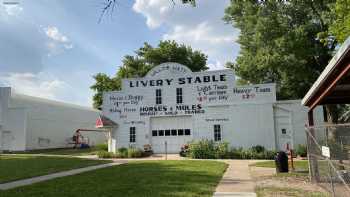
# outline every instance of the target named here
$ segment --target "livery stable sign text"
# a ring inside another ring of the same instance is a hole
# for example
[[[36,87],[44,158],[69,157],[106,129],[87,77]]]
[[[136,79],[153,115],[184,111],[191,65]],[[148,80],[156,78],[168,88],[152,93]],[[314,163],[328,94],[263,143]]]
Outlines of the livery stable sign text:
[[[221,82],[226,81],[226,74],[222,74],[217,76],[215,75],[196,76],[182,77],[177,79],[176,83],[180,85],[189,84],[198,84],[216,82]],[[152,79],[150,80],[144,79],[142,80],[133,80],[129,81],[129,86],[130,88],[137,87],[141,87],[160,86],[166,85],[170,86],[174,83],[174,79]]]

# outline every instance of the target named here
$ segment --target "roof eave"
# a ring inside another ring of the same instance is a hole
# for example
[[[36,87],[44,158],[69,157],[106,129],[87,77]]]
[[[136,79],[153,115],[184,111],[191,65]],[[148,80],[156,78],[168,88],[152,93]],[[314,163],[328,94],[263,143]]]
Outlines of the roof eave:
[[[350,50],[350,37],[347,38],[347,39],[342,45],[321,74],[316,81],[309,90],[304,97],[301,102],[303,106],[308,106],[312,105],[310,102],[312,98],[317,92],[323,84],[324,82],[332,72],[341,62],[345,56]]]

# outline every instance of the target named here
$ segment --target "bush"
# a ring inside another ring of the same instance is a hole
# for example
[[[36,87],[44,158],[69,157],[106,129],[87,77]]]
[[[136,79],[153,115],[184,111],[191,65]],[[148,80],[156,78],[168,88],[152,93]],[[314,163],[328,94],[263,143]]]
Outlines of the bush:
[[[106,143],[102,144],[98,144],[96,145],[96,149],[99,150],[108,151],[108,144],[104,144]]]
[[[222,142],[217,144],[216,143],[215,150],[215,158],[220,159],[230,158],[229,157],[229,144],[226,142]]]
[[[189,145],[188,152],[188,156],[192,158],[205,159],[214,159],[215,157],[215,153],[214,142],[211,140],[198,140],[200,141],[190,143]]]
[[[300,156],[301,157],[306,157],[307,155],[307,150],[306,145],[300,144],[299,143],[296,149],[296,154]]]
[[[118,149],[116,155],[117,153],[118,158],[128,158],[128,149],[124,147]]]
[[[200,159],[274,159],[275,155],[276,155],[276,151],[266,150],[264,146],[258,145],[254,146],[248,149],[238,148],[234,148],[230,149],[228,143],[224,142],[215,143],[211,140],[200,140],[198,141],[194,141],[189,144],[187,149],[183,147],[179,155]]]
[[[101,158],[114,158],[115,157],[113,153],[112,152],[108,152],[104,150],[100,151],[97,153],[97,155],[100,159]]]
[[[129,148],[128,150],[127,148],[128,158],[138,158],[142,156],[142,152],[144,152],[140,149],[134,148]]]
[[[253,149],[251,150],[257,153],[261,153],[265,151],[265,147],[264,147],[260,145],[255,145],[257,146],[254,146],[250,149]]]
[[[116,153],[108,152],[104,150],[102,150],[97,153],[97,156],[100,158],[139,158],[145,156],[149,156],[149,153],[144,153],[141,149],[133,148],[119,148]]]

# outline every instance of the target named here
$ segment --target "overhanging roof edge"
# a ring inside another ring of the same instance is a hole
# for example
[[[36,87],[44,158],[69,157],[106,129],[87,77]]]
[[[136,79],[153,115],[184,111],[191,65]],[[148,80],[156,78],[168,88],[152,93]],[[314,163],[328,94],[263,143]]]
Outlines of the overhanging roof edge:
[[[310,100],[316,93],[319,88],[320,88],[324,81],[331,73],[342,60],[345,54],[350,51],[350,36],[349,36],[336,53],[323,71],[316,81],[309,90],[304,97],[301,102],[303,106],[308,106]]]

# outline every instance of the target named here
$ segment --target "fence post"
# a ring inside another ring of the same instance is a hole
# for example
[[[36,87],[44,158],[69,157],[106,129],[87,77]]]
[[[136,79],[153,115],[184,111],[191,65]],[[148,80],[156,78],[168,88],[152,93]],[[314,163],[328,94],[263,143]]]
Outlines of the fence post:
[[[165,160],[167,160],[167,141],[165,141]]]
[[[314,141],[315,135],[314,124],[313,109],[310,109],[308,113],[308,122],[307,141],[308,141],[307,145],[309,165],[309,172],[310,178],[312,182],[319,182],[319,175],[317,159],[315,155],[314,156],[316,145]],[[311,137],[309,136],[310,134],[311,136]]]

